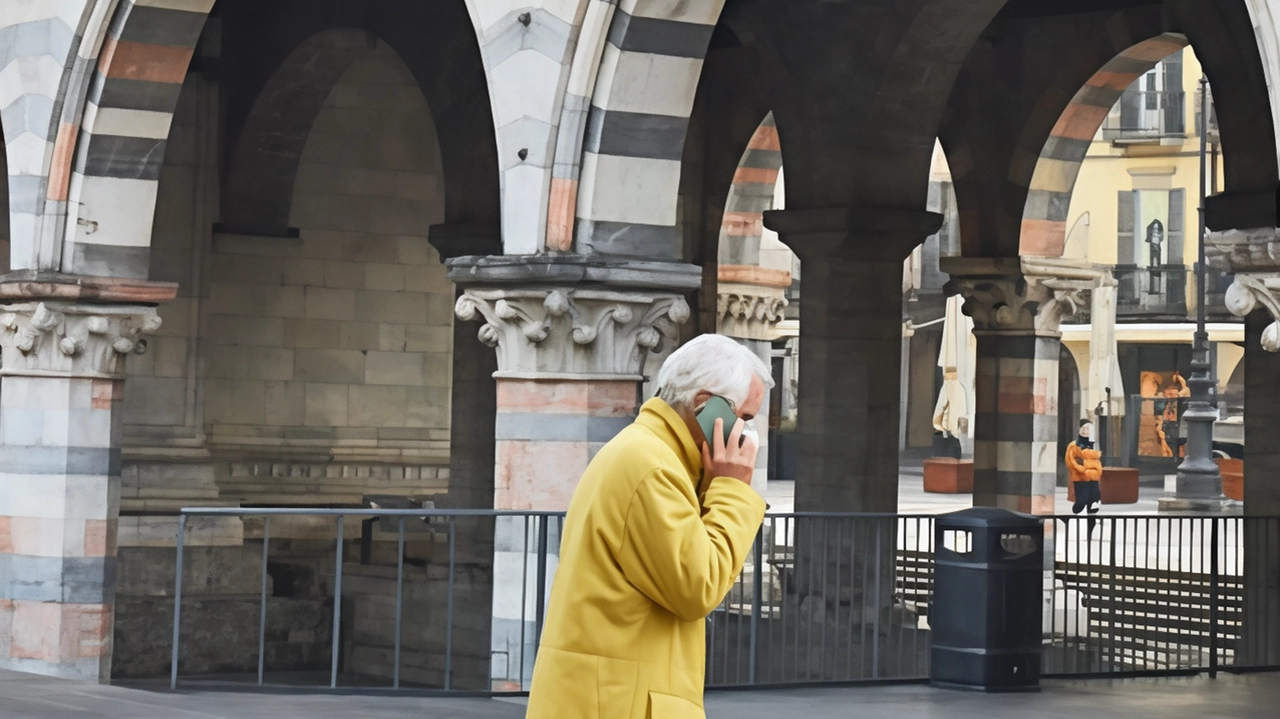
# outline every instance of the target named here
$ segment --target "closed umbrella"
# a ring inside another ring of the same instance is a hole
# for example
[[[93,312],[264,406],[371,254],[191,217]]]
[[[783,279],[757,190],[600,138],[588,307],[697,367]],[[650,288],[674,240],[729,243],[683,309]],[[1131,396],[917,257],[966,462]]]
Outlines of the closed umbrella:
[[[962,313],[963,298],[956,296],[947,300],[938,366],[943,370],[943,383],[934,414],[934,429],[960,438],[965,451],[969,451],[968,441],[971,437],[974,375],[976,360],[976,343],[973,333],[973,321]]]

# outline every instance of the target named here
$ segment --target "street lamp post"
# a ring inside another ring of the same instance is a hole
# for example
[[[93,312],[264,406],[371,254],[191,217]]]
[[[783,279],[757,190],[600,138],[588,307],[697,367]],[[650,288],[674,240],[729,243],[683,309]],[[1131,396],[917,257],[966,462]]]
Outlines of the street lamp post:
[[[1197,322],[1191,366],[1192,373],[1188,383],[1191,393],[1189,405],[1185,414],[1187,437],[1185,456],[1178,468],[1175,497],[1161,500],[1161,509],[1207,511],[1222,509],[1224,501],[1219,469],[1212,455],[1212,433],[1218,414],[1214,393],[1216,381],[1213,376],[1206,320],[1206,271],[1205,248],[1206,222],[1205,218],[1207,139],[1210,118],[1207,93],[1208,81],[1203,76],[1200,81],[1200,182],[1198,262],[1196,268],[1197,300]]]

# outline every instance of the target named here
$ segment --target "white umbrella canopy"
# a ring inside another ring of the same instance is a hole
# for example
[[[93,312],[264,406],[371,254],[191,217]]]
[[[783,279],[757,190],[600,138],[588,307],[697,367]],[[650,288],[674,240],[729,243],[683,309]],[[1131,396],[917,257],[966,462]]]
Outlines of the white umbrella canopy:
[[[973,334],[973,320],[962,313],[963,299],[957,295],[947,300],[938,366],[943,370],[943,384],[934,414],[934,428],[960,438],[966,450],[972,431],[974,401],[974,376],[976,361],[976,339]]]

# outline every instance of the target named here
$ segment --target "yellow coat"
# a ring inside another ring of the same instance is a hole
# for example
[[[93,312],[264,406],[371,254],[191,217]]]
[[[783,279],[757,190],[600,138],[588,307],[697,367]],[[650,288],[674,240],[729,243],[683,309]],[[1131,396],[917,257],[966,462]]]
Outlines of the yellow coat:
[[[747,485],[733,478],[712,478],[700,500],[697,487],[702,475],[701,454],[683,420],[664,402],[656,398],[644,404],[636,421],[600,450],[586,470],[572,498],[562,532],[560,562],[555,576],[533,676],[527,719],[703,719],[706,616],[720,604],[741,571],[765,514],[765,502]]]

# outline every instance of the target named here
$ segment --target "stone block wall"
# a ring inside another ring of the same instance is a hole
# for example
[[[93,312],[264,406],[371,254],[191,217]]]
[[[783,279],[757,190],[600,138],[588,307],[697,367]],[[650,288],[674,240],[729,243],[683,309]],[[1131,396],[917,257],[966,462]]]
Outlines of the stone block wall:
[[[443,191],[439,156],[430,111],[410,72],[389,50],[381,48],[355,64],[337,84],[310,131],[294,187],[291,222],[300,237],[282,238],[214,234],[210,255],[206,360],[206,420],[211,445],[260,457],[274,444],[292,454],[359,461],[448,466],[453,287],[427,238],[428,226],[443,219]]]
[[[368,494],[431,496],[448,490],[454,289],[427,238],[429,226],[443,221],[444,186],[431,111],[408,67],[381,43],[344,73],[313,122],[293,185],[290,222],[296,236],[256,236],[215,229],[220,217],[219,89],[215,81],[193,73],[185,82],[160,180],[150,277],[179,283],[179,298],[159,309],[165,323],[128,365],[121,495],[121,540],[115,658],[117,676],[156,675],[168,671],[177,509],[194,505],[352,506]],[[188,523],[181,672],[253,671],[256,667],[262,520],[200,519]],[[268,607],[267,667],[281,670],[328,666],[332,614],[333,522],[273,524]],[[347,522],[348,545],[354,549],[360,523]],[[487,663],[487,640],[472,642]],[[488,580],[474,586],[487,593]]]

